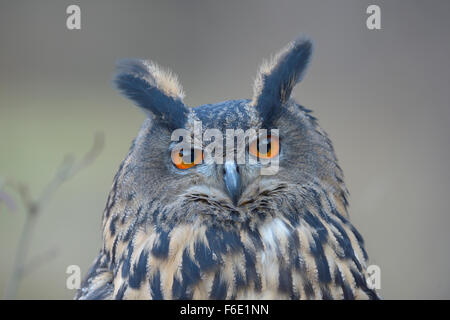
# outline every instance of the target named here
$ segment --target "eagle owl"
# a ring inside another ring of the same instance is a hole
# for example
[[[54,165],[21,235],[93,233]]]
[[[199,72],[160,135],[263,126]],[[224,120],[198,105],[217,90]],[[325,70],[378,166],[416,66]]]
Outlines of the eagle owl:
[[[330,140],[309,111],[291,98],[292,89],[303,77],[312,52],[312,42],[302,37],[289,44],[271,59],[263,63],[256,77],[252,99],[233,100],[190,108],[183,103],[183,91],[175,75],[148,60],[128,59],[119,62],[115,83],[120,91],[145,111],[148,116],[115,177],[103,216],[101,250],[76,296],[77,299],[371,299],[379,298],[377,293],[367,286],[366,253],[361,236],[347,218],[348,192]],[[277,129],[277,133],[244,141],[246,159],[253,157],[257,161],[240,163],[227,154],[227,160],[221,163],[204,161],[204,141],[191,149],[173,150],[172,132],[180,128],[192,133],[195,122],[202,122],[201,134],[214,127],[224,133],[228,129]],[[277,169],[270,174],[261,174],[268,164],[258,160],[276,159]]]

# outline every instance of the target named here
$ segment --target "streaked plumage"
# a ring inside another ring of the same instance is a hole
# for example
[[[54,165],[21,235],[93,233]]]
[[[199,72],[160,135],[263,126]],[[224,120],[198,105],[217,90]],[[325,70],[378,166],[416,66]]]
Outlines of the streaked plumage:
[[[76,298],[81,299],[332,299],[377,298],[377,294],[366,286],[366,254],[361,236],[347,219],[348,192],[344,184],[342,171],[337,162],[331,142],[310,112],[290,98],[293,87],[303,77],[312,49],[310,40],[300,39],[290,44],[270,61],[263,64],[255,82],[254,97],[250,100],[234,100],[188,109],[182,102],[183,92],[175,76],[144,60],[127,60],[120,62],[116,82],[119,89],[148,113],[149,117],[144,123],[128,154],[116,174],[103,216],[103,245]],[[168,149],[172,130],[180,127],[192,130],[193,120],[201,120],[204,127],[221,129],[278,128],[280,137],[279,172],[270,176],[260,175],[257,166],[238,165],[240,184],[239,201],[234,204],[226,187],[223,165],[203,164],[181,172],[172,166]]]

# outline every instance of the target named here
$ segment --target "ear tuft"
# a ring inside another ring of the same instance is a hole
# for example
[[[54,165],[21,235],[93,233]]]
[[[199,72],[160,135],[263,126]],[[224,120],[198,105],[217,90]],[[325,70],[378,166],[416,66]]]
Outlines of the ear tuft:
[[[182,101],[184,93],[176,75],[169,71],[163,70],[155,62],[139,59],[122,59],[117,64],[117,73],[114,80],[117,87],[123,94],[132,100],[139,106],[156,117],[166,122],[172,127],[180,128],[184,123],[187,112],[186,108]]]
[[[145,81],[150,85],[155,87],[162,91],[166,95],[175,99],[183,100],[185,94],[176,74],[169,70],[165,70],[159,66],[159,65],[152,61],[141,59],[123,59],[118,61],[117,66],[117,74],[126,73],[132,75]]]
[[[302,37],[290,43],[272,58],[263,62],[256,77],[254,85],[254,93],[251,105],[257,107],[260,111],[261,115],[264,119],[269,116],[273,108],[283,104],[289,100],[293,87],[302,79],[308,66],[312,51],[312,43],[307,37]]]

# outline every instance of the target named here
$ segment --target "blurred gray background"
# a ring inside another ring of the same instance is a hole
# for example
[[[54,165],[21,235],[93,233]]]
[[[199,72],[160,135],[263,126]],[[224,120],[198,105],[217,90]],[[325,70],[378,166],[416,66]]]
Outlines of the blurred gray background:
[[[23,278],[17,297],[26,299],[73,298],[74,291],[66,289],[66,267],[73,264],[80,265],[84,274],[96,255],[101,243],[101,216],[113,177],[145,115],[112,88],[111,81],[116,60],[125,57],[150,58],[178,73],[187,94],[185,101],[192,106],[224,100],[251,97],[253,80],[259,64],[301,33],[309,35],[315,43],[315,53],[307,76],[293,93],[298,102],[311,109],[332,139],[350,191],[350,218],[365,238],[371,264],[381,266],[381,293],[384,298],[450,298],[450,234],[447,230],[450,224],[450,171],[448,165],[450,158],[450,82],[449,1],[363,1],[359,0],[261,1],[45,1],[2,1],[0,7],[0,178],[11,178],[27,183],[35,196],[51,178],[65,154],[72,152],[80,156],[90,148],[95,131],[105,132],[106,148],[96,162],[60,188],[39,219],[30,251],[31,257],[57,245],[60,255]],[[24,219],[23,210],[13,213],[0,206],[0,289],[2,293],[11,270],[13,258]],[[378,4],[381,8],[382,31],[371,31],[366,28],[366,9],[369,4]],[[80,4],[82,30],[69,31],[66,27],[66,7],[71,4]]]

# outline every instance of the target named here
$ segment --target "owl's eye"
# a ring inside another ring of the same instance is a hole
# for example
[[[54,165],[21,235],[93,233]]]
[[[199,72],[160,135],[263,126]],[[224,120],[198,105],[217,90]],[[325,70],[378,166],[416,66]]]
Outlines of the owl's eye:
[[[203,154],[202,150],[192,148],[191,150],[186,151],[182,149],[176,149],[172,150],[171,155],[172,161],[175,166],[179,169],[185,170],[193,167],[198,164],[202,163],[203,159]]]
[[[261,159],[271,159],[275,157],[279,154],[279,137],[270,135],[263,139],[258,139],[250,144],[249,151],[252,155]]]

